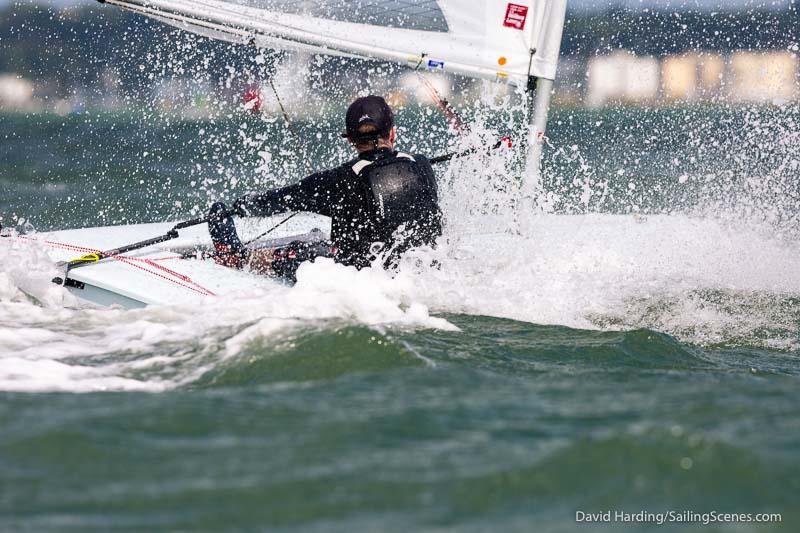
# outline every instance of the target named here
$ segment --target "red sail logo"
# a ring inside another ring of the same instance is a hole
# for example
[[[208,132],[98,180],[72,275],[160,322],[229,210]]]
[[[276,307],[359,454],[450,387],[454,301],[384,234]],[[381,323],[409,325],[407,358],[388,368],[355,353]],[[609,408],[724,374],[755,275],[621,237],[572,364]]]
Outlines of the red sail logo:
[[[527,6],[510,3],[508,3],[503,26],[514,28],[519,30],[523,29],[526,21],[528,10]]]

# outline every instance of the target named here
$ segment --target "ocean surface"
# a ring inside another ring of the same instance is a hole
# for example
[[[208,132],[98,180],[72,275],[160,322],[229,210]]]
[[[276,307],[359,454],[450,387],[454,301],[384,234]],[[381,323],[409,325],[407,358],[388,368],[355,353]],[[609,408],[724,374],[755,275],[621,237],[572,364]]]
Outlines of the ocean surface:
[[[357,272],[327,262],[305,265],[299,284],[188,306],[183,304],[134,310],[92,308],[61,297],[47,255],[0,245],[0,530],[5,531],[672,531],[797,531],[800,527],[800,205],[800,110],[795,106],[670,109],[553,110],[543,180],[522,180],[517,147],[458,159],[437,169],[447,228],[439,248],[405,262],[397,276],[370,270]],[[307,171],[346,160],[335,117],[295,122],[292,134],[281,121],[239,113],[193,121],[145,111],[124,114],[0,115],[0,224],[26,232],[189,218],[203,212],[211,201],[294,181]],[[520,123],[517,112],[488,102],[468,116],[473,133],[459,141],[427,110],[409,108],[398,113],[401,148],[432,154],[488,144]],[[780,513],[780,523],[716,521],[720,513]],[[577,522],[585,514],[610,512],[611,522]],[[637,521],[622,523],[615,513],[642,513]],[[674,513],[659,526],[656,513]]]

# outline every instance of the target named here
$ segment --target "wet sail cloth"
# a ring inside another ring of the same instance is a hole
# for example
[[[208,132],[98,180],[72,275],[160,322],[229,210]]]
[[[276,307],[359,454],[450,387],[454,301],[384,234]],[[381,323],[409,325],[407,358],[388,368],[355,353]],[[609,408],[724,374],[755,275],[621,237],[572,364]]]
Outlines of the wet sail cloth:
[[[380,59],[408,65],[413,68],[451,72],[471,77],[506,81],[513,84],[525,84],[530,77],[553,80],[555,76],[566,4],[566,0],[381,0],[352,1],[332,0],[296,1],[278,0],[106,0],[105,3],[121,7],[207,37],[266,48],[293,50],[332,55]]]

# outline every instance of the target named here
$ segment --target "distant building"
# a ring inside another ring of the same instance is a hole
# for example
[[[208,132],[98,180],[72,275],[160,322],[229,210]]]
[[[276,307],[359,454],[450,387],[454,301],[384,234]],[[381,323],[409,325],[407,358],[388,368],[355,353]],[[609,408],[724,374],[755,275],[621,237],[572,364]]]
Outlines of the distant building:
[[[600,56],[590,60],[587,67],[587,88],[583,104],[588,107],[598,107],[613,103],[642,104],[651,102],[666,103],[674,102],[691,103],[726,101],[737,103],[762,103],[792,101],[800,98],[800,86],[798,82],[800,63],[796,54],[787,51],[755,52],[743,51],[735,52],[726,58],[716,53],[698,52],[664,57],[661,61],[651,57],[639,57],[623,51],[607,56]]]
[[[790,52],[780,51],[758,53],[757,52],[735,52],[731,57],[730,66],[731,79],[730,94],[730,100],[736,102],[746,102],[761,103],[793,100],[798,98],[798,56]]]
[[[664,58],[661,64],[662,94],[665,101],[680,101],[687,102],[707,100],[711,100],[720,95],[725,69],[725,62],[722,57],[717,54],[702,52],[677,56],[668,56]]]
[[[24,79],[14,74],[4,74],[0,76],[0,110],[11,111],[33,111],[38,109],[38,105],[34,98],[34,85],[32,81]]]
[[[585,103],[588,107],[599,107],[612,103],[630,103],[643,104],[655,101],[659,94],[660,76],[660,68],[658,60],[653,57],[639,57],[624,51],[619,51],[611,55],[592,58],[588,63],[587,72],[587,88]]]
[[[559,61],[555,84],[555,89],[553,95],[553,105],[579,105],[582,101],[583,95],[585,88],[587,66],[585,60],[565,57]]]

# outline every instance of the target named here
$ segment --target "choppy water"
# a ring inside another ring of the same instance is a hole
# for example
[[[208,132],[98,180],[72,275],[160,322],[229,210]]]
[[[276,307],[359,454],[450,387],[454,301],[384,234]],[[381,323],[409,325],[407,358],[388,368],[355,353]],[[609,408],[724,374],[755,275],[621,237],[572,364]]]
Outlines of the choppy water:
[[[324,263],[304,266],[298,284],[196,307],[175,306],[132,311],[88,309],[60,299],[44,255],[0,249],[0,529],[38,531],[230,529],[539,531],[618,530],[621,524],[577,525],[575,511],[783,513],[781,524],[694,524],[692,531],[794,531],[798,522],[800,430],[797,395],[800,366],[800,243],[796,239],[797,109],[583,112],[563,110],[555,112],[546,179],[534,199],[546,214],[516,214],[512,158],[460,162],[440,175],[448,220],[447,239],[435,253],[441,269],[424,268],[410,260],[397,277]],[[142,119],[136,116],[0,117],[0,212],[6,225],[22,216],[39,229],[189,217],[214,196],[230,197],[251,187],[286,181],[294,169],[272,136],[280,125],[241,117],[213,122]],[[342,154],[332,147],[302,147],[315,161],[334,162]],[[684,531],[687,525],[674,523],[656,529]],[[323,140],[335,134],[334,124],[322,127]],[[409,127],[410,142],[421,143],[421,133]]]

